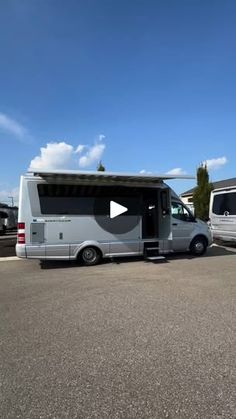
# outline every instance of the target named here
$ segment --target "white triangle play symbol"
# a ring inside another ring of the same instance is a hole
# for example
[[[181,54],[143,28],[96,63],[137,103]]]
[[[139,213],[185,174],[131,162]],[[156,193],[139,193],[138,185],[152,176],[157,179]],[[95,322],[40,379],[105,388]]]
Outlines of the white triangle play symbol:
[[[121,205],[114,201],[110,201],[110,217],[111,219],[116,217],[121,214],[128,211],[128,208],[125,207]]]

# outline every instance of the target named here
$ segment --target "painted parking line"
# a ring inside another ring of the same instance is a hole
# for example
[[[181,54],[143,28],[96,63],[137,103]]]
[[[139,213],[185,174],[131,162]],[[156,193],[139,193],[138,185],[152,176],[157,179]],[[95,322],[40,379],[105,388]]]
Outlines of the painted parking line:
[[[13,261],[17,260],[19,261],[23,259],[16,257],[18,256],[12,256],[10,257],[0,257],[0,262],[7,261]]]
[[[0,240],[8,240],[15,239],[18,237],[15,235],[3,235],[5,236],[0,236]]]

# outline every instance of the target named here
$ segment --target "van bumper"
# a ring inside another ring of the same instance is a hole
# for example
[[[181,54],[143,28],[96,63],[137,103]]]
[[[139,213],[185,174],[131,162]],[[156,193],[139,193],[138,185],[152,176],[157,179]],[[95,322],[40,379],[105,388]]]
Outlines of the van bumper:
[[[216,230],[212,230],[213,238],[213,240],[220,240],[224,242],[236,242],[236,232],[233,233],[229,231]]]
[[[17,243],[15,248],[17,257],[22,258],[27,258],[26,251],[26,246],[23,244],[19,244]]]

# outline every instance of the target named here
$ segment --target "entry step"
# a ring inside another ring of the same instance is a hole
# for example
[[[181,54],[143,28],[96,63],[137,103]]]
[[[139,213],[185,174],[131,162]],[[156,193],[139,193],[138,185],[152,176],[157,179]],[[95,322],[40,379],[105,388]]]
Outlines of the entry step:
[[[146,251],[159,250],[159,247],[145,247],[145,249]]]
[[[162,260],[166,260],[165,256],[148,256],[144,259],[152,261]]]

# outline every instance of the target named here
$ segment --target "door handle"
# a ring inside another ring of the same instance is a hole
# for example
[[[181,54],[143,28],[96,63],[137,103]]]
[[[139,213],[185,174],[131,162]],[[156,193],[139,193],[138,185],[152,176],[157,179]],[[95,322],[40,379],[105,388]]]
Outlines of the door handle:
[[[172,226],[177,226],[179,224],[177,223],[172,223]]]

